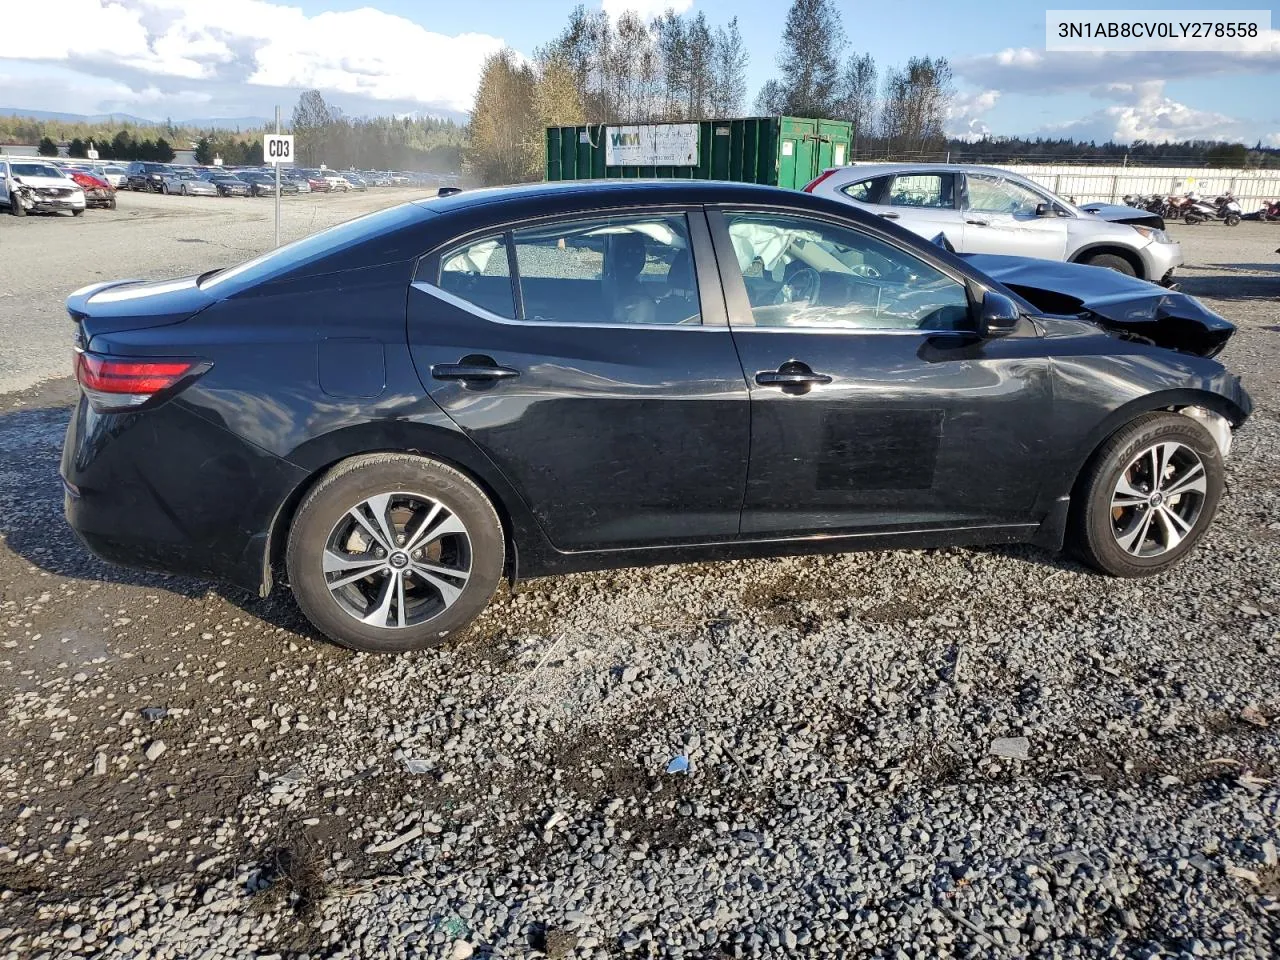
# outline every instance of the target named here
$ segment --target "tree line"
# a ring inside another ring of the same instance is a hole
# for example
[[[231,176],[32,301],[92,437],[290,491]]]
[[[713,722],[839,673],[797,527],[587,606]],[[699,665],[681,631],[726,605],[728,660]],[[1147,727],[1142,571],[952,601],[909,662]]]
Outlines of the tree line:
[[[164,137],[138,141],[128,130],[120,130],[111,140],[104,139],[100,142],[91,139],[73,138],[68,143],[67,155],[72,158],[86,159],[90,148],[96,149],[99,160],[132,161],[138,160],[165,163],[173,161],[176,155],[174,148]],[[59,153],[58,145],[50,136],[43,136],[39,142],[37,151],[41,156],[56,157]]]
[[[319,90],[309,90],[301,95],[292,115],[291,131],[295,137],[295,150],[299,165],[317,167],[323,164],[331,168],[388,169],[443,173],[457,171],[461,165],[461,153],[465,128],[451,120],[432,117],[385,117],[351,118],[325,100]]]
[[[472,177],[486,184],[538,180],[544,174],[545,128],[553,125],[692,121],[740,114],[745,96],[747,59],[736,17],[714,26],[703,13],[681,15],[670,10],[646,23],[632,11],[616,17],[580,5],[571,12],[565,28],[528,60],[508,48],[491,55],[483,64],[480,83],[467,132],[466,165]]]

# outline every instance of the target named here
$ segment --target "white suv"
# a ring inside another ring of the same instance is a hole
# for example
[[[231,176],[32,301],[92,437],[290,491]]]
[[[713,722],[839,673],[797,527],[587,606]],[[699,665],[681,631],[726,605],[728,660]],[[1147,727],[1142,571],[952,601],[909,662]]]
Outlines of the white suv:
[[[87,200],[82,189],[55,166],[42,160],[0,159],[0,205],[7,206],[13,215],[23,216],[30,212],[54,212],[69,210],[75,217],[84,214]]]
[[[1171,284],[1174,269],[1183,262],[1180,245],[1168,237],[1158,216],[1128,207],[1101,206],[1098,213],[1087,212],[1023,177],[995,168],[947,164],[868,164],[829,169],[803,189],[807,192],[832,198],[863,208],[933,241],[942,233],[949,247],[960,253],[1011,255],[1092,264],[1151,281]]]

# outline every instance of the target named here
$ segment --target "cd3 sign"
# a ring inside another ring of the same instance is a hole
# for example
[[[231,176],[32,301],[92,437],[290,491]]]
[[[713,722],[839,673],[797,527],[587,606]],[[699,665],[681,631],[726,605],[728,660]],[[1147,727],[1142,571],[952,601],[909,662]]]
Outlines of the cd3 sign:
[[[294,162],[294,135],[265,134],[263,145],[263,157],[266,164],[276,165],[284,163],[290,164]]]

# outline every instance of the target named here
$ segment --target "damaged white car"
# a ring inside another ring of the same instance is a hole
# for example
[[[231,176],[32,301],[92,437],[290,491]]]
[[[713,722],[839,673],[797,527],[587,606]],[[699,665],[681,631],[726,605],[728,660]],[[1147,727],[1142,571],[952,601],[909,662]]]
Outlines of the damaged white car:
[[[51,164],[34,160],[0,160],[0,206],[6,206],[13,215],[23,216],[29,213],[57,212],[68,211],[74,216],[82,215],[87,207],[84,191],[59,169]]]

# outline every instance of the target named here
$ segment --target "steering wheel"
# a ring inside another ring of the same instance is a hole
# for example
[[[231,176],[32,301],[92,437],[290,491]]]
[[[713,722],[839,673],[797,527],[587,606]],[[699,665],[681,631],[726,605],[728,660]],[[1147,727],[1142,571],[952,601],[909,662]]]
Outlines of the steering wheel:
[[[812,267],[804,266],[795,270],[784,282],[779,290],[774,302],[778,304],[791,303],[804,303],[810,305],[817,305],[821,288],[820,274]]]

